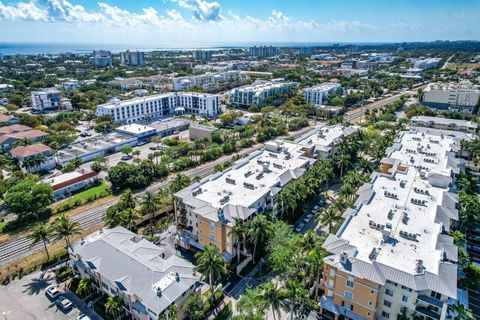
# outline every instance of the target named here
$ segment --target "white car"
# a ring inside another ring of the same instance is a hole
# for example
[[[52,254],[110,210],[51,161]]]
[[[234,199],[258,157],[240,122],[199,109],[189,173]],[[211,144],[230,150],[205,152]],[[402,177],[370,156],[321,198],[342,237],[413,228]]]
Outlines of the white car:
[[[301,232],[303,230],[304,226],[304,225],[305,224],[301,223],[299,224],[295,227],[295,231],[297,232]]]
[[[307,214],[303,220],[306,224],[307,223],[312,219],[313,215],[314,214]]]
[[[49,298],[54,299],[60,295],[61,293],[57,288],[55,285],[50,285],[50,286],[46,288],[45,293]]]
[[[77,320],[91,320],[91,318],[84,314],[80,314],[77,318]]]

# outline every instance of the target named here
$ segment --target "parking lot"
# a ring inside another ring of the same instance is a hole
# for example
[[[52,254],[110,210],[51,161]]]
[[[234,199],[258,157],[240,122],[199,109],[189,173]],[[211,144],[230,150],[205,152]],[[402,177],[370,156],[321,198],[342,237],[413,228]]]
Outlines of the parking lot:
[[[6,286],[0,286],[0,314],[5,313],[4,319],[13,320],[54,320],[77,319],[79,313],[77,309],[72,310],[66,314],[59,310],[53,301],[50,300],[45,294],[45,288],[51,284],[55,283],[53,273],[38,272],[26,276],[21,279],[16,279]]]

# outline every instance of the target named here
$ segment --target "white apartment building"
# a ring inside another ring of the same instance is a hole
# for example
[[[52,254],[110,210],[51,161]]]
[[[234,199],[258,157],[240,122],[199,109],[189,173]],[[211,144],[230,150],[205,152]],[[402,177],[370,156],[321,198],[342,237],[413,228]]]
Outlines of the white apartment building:
[[[338,151],[338,146],[344,138],[352,134],[358,130],[358,127],[351,126],[347,127],[340,125],[336,125],[332,126],[325,126],[314,129],[294,141],[301,146],[307,157],[314,157],[318,159],[330,159],[336,155]]]
[[[54,89],[47,89],[40,91],[32,91],[31,94],[32,109],[38,111],[52,110],[57,109],[61,107],[60,101],[61,99],[60,92]]]
[[[431,83],[423,90],[423,104],[433,108],[444,110],[454,110],[471,113],[476,111],[476,110],[480,104],[480,86],[474,85],[468,81],[464,81],[459,83]]]
[[[323,104],[324,100],[328,98],[332,93],[341,91],[341,84],[333,82],[326,82],[315,86],[304,89],[304,98],[305,102],[310,104],[314,106],[319,106]]]
[[[253,84],[239,87],[231,90],[229,99],[231,103],[237,107],[248,107],[254,104],[261,107],[267,105],[267,98],[276,95],[283,95],[295,88],[297,84],[296,82],[284,82],[279,79],[275,79],[270,81],[262,80],[256,80]]]
[[[478,124],[467,120],[455,119],[442,118],[438,117],[422,116],[416,116],[411,118],[410,122],[411,126],[432,128],[442,130],[460,131],[465,133],[474,134],[478,128]]]
[[[139,97],[123,101],[117,100],[97,106],[96,116],[110,115],[115,122],[125,124],[144,121],[146,116],[156,119],[169,116],[176,114],[192,114],[212,118],[221,113],[221,105],[219,95],[196,93],[181,92],[177,93],[167,93],[143,97]]]
[[[186,90],[190,89],[194,87],[201,87],[205,90],[217,87],[223,83],[237,83],[242,81],[243,77],[241,72],[237,70],[232,70],[228,71],[215,73],[208,73],[201,75],[180,77],[173,79],[172,83],[173,91],[177,91]]]
[[[342,315],[351,319],[395,319],[405,311],[409,317],[440,320],[446,319],[448,303],[457,298],[457,248],[448,234],[452,225],[458,220],[458,196],[451,189],[460,166],[455,158],[459,141],[450,137],[412,131],[404,132],[388,152],[388,157],[383,160],[379,173],[373,173],[371,181],[358,189],[355,207],[345,212],[346,219],[336,234],[329,236],[323,245],[332,255],[325,258],[324,283],[326,294],[320,301],[322,312],[336,318]]]
[[[441,59],[442,58],[428,58],[424,59],[419,59],[414,62],[414,67],[415,69],[426,70],[436,68],[439,66]]]

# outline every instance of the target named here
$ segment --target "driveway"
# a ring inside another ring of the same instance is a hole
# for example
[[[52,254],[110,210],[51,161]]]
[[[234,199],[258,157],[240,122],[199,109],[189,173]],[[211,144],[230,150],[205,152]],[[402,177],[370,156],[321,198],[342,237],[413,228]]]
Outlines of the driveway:
[[[45,288],[51,284],[54,284],[53,273],[38,272],[26,276],[21,279],[16,279],[6,286],[0,286],[0,316],[4,312],[6,313],[4,319],[13,320],[54,320],[77,319],[79,313],[77,309],[73,309],[67,315],[57,308],[53,301],[50,301],[45,294]]]

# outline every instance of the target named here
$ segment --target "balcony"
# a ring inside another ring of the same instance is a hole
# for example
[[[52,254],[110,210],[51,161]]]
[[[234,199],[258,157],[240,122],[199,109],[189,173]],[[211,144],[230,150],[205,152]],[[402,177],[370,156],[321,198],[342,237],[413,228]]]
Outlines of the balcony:
[[[423,306],[417,306],[415,310],[415,313],[419,315],[423,318],[428,319],[440,320],[440,315],[430,310]]]
[[[427,295],[418,295],[417,299],[424,302],[429,303],[429,304],[439,308],[443,308],[443,302],[437,299]]]

